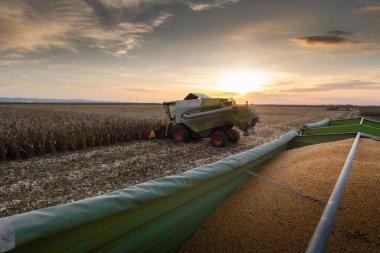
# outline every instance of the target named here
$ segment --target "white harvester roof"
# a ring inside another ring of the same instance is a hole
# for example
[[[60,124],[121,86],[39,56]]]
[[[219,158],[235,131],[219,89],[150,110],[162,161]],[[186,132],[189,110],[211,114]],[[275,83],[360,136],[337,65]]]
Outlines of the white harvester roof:
[[[184,100],[199,99],[209,99],[210,97],[204,94],[198,93],[189,93],[184,99]]]

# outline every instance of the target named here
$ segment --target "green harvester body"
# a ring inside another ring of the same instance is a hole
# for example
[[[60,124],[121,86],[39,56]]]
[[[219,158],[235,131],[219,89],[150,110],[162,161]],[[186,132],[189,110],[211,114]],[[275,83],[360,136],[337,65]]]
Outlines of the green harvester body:
[[[181,125],[185,127],[181,127],[187,130],[192,137],[205,138],[210,137],[215,131],[224,132],[228,135],[228,129],[235,127],[244,132],[244,135],[249,135],[254,133],[255,124],[258,122],[259,117],[253,105],[236,105],[235,101],[223,98],[211,98],[203,94],[191,93],[184,100],[180,100],[169,102],[164,102],[164,106],[168,117],[165,130],[165,137],[172,137],[175,141],[175,132],[172,128]]]

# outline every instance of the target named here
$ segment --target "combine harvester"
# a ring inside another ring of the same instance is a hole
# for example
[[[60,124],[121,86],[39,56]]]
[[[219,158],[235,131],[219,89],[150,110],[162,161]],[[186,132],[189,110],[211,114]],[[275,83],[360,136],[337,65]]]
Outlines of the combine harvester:
[[[167,102],[163,102],[167,116],[167,120],[166,124],[152,134],[152,130],[150,136],[151,137],[165,138],[170,137],[175,143],[184,142],[188,142],[193,138],[206,138],[210,137],[211,145],[218,147],[224,147],[227,142],[235,143],[240,140],[240,133],[232,127],[237,127],[247,136],[254,133],[255,125],[258,121],[259,117],[253,105],[236,105],[236,101],[222,98],[211,98],[206,95],[197,93],[190,93],[182,100]]]
[[[334,121],[327,119],[317,123],[304,125],[301,129],[290,131],[277,139],[255,148],[210,164],[196,168],[180,174],[150,181],[103,195],[68,204],[51,207],[0,219],[0,252],[176,252],[220,204],[260,166],[285,150],[316,144],[337,141],[356,137],[343,169],[308,248],[306,252],[323,252],[327,241],[351,163],[360,138],[367,138],[380,141],[380,122],[362,118],[354,119]]]

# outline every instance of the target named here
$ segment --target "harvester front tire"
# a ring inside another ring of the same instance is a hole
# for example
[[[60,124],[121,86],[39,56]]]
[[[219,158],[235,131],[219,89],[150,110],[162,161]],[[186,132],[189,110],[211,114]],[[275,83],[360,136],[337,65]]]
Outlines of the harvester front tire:
[[[174,142],[178,143],[183,142],[187,142],[190,140],[191,134],[190,130],[184,125],[180,124],[177,124],[173,126],[171,130],[171,137]]]
[[[223,147],[225,146],[227,142],[227,138],[226,134],[222,131],[216,131],[211,134],[211,145],[215,147]]]
[[[240,139],[240,134],[237,130],[233,129],[228,129],[224,132],[226,132],[227,140],[231,143],[237,143]]]

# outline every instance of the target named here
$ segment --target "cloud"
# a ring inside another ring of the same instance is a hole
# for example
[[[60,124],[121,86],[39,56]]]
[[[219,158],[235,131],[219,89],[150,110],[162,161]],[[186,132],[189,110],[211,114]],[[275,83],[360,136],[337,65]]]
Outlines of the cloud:
[[[304,37],[300,37],[294,40],[296,43],[304,47],[346,47],[359,46],[355,48],[355,54],[361,53],[365,53],[374,52],[380,51],[380,43],[375,39],[379,38],[379,34],[373,33],[366,33],[368,34],[358,33],[354,34],[354,33],[339,31],[332,31],[328,33],[330,35],[321,35]],[[360,40],[354,40],[346,37],[355,37],[360,37]]]
[[[160,93],[160,91],[158,90],[154,90],[150,88],[149,89],[145,88],[125,88],[125,90],[132,92],[147,94],[148,93]]]
[[[41,62],[41,60],[31,59],[26,59],[24,56],[24,55],[17,53],[7,53],[5,54],[0,54],[0,66],[7,66],[23,64],[33,64]]]
[[[364,42],[359,41],[355,41],[348,38],[346,37],[349,37],[353,35],[351,32],[335,30],[336,31],[330,31],[325,35],[321,35],[302,37],[297,38],[296,40],[300,45],[305,46],[338,46],[355,45],[363,43]]]
[[[370,82],[358,80],[351,80],[353,81],[341,82],[326,83],[314,85],[302,88],[296,88],[284,90],[281,90],[281,92],[296,93],[322,92],[324,92],[334,90],[380,90],[380,82]]]
[[[221,8],[227,5],[230,5],[238,3],[241,0],[212,0],[214,1],[210,1],[206,2],[204,1],[198,2],[189,2],[188,5],[192,10],[197,11],[203,11],[208,10],[214,8]]]
[[[82,1],[72,0],[50,1],[6,0],[0,2],[0,52],[16,51],[20,53],[33,52],[55,48],[63,48],[77,53],[84,47],[97,49],[107,54],[118,56],[126,55],[132,50],[141,46],[148,35],[167,22],[172,15],[162,7],[154,8],[155,6],[173,4],[186,5],[195,11],[208,10],[212,8],[219,8],[239,2],[239,0],[219,0],[190,2],[183,0],[86,0]],[[12,60],[6,63],[11,64]]]
[[[343,45],[352,44],[356,44],[359,42],[353,42],[345,38],[340,37],[336,36],[330,36],[326,35],[328,36],[315,36],[301,37],[296,40],[302,45],[307,46],[330,46]]]
[[[373,12],[380,11],[380,5],[373,5],[371,6],[367,6],[363,8],[360,9],[360,11],[365,12]]]
[[[341,36],[345,37],[346,36],[350,36],[354,34],[351,32],[344,31],[338,30],[333,30],[335,31],[330,31],[326,34],[329,36],[335,36],[333,37]]]
[[[137,8],[150,7],[154,5],[164,5],[172,2],[174,0],[100,0],[100,2],[104,5],[109,7],[120,8],[129,8],[129,9],[133,8]]]
[[[163,11],[154,14],[144,18],[144,20],[139,20],[138,16],[128,15],[123,15],[131,8],[136,8],[141,5],[145,4],[153,4],[154,1],[135,1],[127,0],[123,1],[99,0],[76,1],[74,0],[52,1],[42,1],[10,0],[0,2],[0,52],[16,50],[20,52],[38,51],[44,49],[48,49],[56,47],[77,51],[83,46],[97,49],[109,54],[120,56],[127,54],[131,50],[141,45],[146,35],[151,33],[157,28],[162,25],[170,18],[171,14]]]
[[[31,10],[28,5],[16,0],[16,1],[5,1],[0,2],[0,50],[14,49],[18,49],[30,51],[36,50],[40,48],[59,47],[69,47],[67,41],[62,39],[62,35],[66,33],[67,29],[67,25],[57,22],[52,22],[50,17],[41,18],[37,13],[31,13]]]

